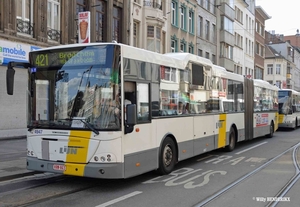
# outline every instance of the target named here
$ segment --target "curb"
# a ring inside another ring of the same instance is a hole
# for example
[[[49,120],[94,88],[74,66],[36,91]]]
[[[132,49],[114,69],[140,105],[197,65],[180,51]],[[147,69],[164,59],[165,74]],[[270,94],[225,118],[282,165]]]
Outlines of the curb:
[[[0,137],[0,141],[11,140],[25,139],[26,139],[26,136],[14,136],[12,137]]]

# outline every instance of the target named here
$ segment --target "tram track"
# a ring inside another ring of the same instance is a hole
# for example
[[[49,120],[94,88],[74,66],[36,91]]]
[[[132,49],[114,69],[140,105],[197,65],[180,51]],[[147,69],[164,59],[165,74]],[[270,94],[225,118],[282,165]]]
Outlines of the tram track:
[[[202,207],[207,205],[216,200],[222,195],[228,192],[234,188],[236,186],[252,176],[262,170],[282,156],[286,154],[288,152],[292,150],[293,150],[292,156],[293,162],[293,164],[295,168],[295,173],[293,177],[287,182],[285,186],[281,188],[275,197],[283,197],[292,187],[300,178],[300,166],[297,158],[297,154],[300,147],[300,142],[299,142],[286,150],[280,154],[271,159],[254,170],[241,177],[235,181],[226,186],[217,192],[208,197],[200,202],[194,205],[193,207]],[[275,207],[278,203],[279,201],[275,199],[275,200],[270,202],[265,206],[270,207]]]
[[[70,195],[74,193],[76,193],[90,189],[96,187],[96,184],[92,185],[94,186],[87,186],[72,190],[62,193],[46,197],[39,199],[24,203],[20,205],[17,206],[20,207],[27,207],[31,205],[41,204],[42,203],[48,201],[52,199],[56,199],[64,196]]]
[[[276,196],[273,197],[277,198],[281,198],[284,197],[287,193],[300,178],[300,165],[297,157],[300,146],[300,143],[298,143],[293,149],[292,157],[294,168],[295,166],[295,175],[287,182],[285,186],[281,188],[281,189]],[[275,199],[274,201],[270,201],[266,206],[267,207],[275,207],[280,201],[280,199]]]
[[[108,185],[114,181],[108,180],[98,180],[87,178],[81,178],[70,176],[63,176],[59,175],[61,176],[56,176],[42,179],[38,179],[36,183],[35,180],[31,180],[32,184],[28,184],[28,181],[24,181],[26,187],[22,188],[19,187],[14,190],[11,190],[0,194],[0,206],[7,207],[26,207],[34,205],[42,204],[48,201],[66,196],[83,191],[97,187],[100,185],[103,186]],[[55,189],[57,191],[50,191],[46,188]],[[12,197],[14,198],[12,203]]]

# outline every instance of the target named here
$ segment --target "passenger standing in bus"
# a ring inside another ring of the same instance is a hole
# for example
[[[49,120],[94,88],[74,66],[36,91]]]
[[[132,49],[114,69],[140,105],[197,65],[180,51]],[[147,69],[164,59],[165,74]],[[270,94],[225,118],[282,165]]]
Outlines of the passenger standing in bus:
[[[180,100],[178,103],[178,114],[182,114],[183,112],[183,107],[184,107],[182,102]]]
[[[189,114],[190,113],[189,104],[190,103],[186,103],[183,113],[184,114]]]

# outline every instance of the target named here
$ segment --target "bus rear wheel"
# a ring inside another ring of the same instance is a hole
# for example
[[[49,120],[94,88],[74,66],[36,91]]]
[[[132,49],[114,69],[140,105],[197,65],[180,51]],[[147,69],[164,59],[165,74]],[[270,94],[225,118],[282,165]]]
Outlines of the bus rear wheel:
[[[236,143],[236,134],[234,129],[232,128],[230,129],[229,138],[229,144],[225,147],[225,151],[230,152],[234,150]]]
[[[167,137],[163,142],[160,150],[159,159],[159,167],[158,172],[163,175],[168,174],[173,171],[174,168],[177,161],[177,152],[175,144],[173,140],[169,137]]]

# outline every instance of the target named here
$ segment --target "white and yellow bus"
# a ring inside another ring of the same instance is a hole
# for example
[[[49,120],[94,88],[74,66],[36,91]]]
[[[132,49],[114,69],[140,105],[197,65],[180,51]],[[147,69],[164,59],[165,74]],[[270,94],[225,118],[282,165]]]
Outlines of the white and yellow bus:
[[[272,137],[277,127],[277,113],[276,102],[278,89],[264,81],[247,79],[240,75],[228,72],[224,68],[212,64],[210,60],[186,53],[160,54],[118,43],[89,43],[58,46],[31,52],[29,56],[29,63],[9,62],[7,73],[7,93],[13,95],[13,78],[15,65],[28,68],[29,79],[28,88],[28,105],[27,168],[31,170],[107,179],[126,178],[154,170],[167,174],[173,170],[177,162],[219,148],[233,150],[237,142],[263,136]],[[255,99],[262,105],[261,110],[255,110]]]
[[[282,128],[289,128],[296,129],[300,124],[300,94],[299,92],[292,89],[281,89],[278,91],[279,101],[278,99],[279,105],[279,127]]]

